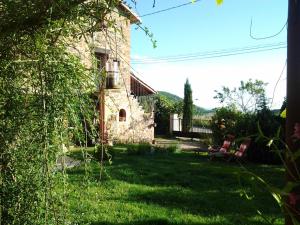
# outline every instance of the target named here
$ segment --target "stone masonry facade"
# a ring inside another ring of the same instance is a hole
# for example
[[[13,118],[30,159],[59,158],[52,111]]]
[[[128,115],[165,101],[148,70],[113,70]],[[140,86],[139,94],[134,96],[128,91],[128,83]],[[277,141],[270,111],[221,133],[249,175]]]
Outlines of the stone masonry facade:
[[[77,43],[74,43],[71,51],[80,56],[83,63],[89,68],[96,65],[92,63],[95,58],[95,54],[99,53],[107,55],[107,62],[112,64],[114,60],[119,62],[119,83],[118,88],[104,88],[104,109],[104,123],[109,143],[142,143],[146,142],[151,143],[154,139],[154,112],[145,113],[137,100],[130,92],[130,28],[132,23],[137,22],[132,17],[131,11],[123,5],[120,5],[116,10],[120,13],[114,12],[109,16],[115,18],[115,25],[117,29],[108,29],[102,32],[101,31],[94,34],[94,36],[89,39],[88,43],[83,40]],[[99,77],[96,77],[94,81],[88,81],[91,82],[95,82],[95,93],[99,96],[99,81],[101,77],[99,70]],[[130,16],[125,18],[124,13]],[[92,53],[91,55],[91,49],[94,49]]]

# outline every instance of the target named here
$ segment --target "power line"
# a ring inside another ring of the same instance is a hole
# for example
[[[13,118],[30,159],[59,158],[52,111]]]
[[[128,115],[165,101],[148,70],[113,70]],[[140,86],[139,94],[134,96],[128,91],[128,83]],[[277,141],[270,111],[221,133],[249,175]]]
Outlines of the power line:
[[[203,59],[216,58],[230,56],[247,54],[254,53],[269,51],[286,48],[286,43],[282,42],[279,43],[266,45],[252,46],[242,48],[230,49],[226,49],[208,52],[187,54],[186,55],[168,56],[157,58],[148,59],[132,60],[133,65],[134,64],[153,64],[171,62],[175,62],[188,61],[199,60]]]
[[[140,16],[140,17],[144,17],[160,13],[168,11],[179,8],[185,6],[196,3],[202,1],[200,0],[196,0],[192,2],[191,0],[190,2],[175,6],[160,10],[152,12],[153,13],[148,13]]]
[[[259,49],[276,47],[283,46],[287,45],[286,44],[286,42],[281,42],[277,43],[267,44],[261,45],[247,46],[238,48],[234,48],[215,50],[211,51],[199,52],[189,53],[185,54],[173,55],[159,57],[147,59],[133,59],[133,61],[138,62],[145,62],[161,60],[173,60],[187,58],[191,58],[200,56],[204,56],[220,54],[225,53],[239,52],[242,51]]]
[[[276,33],[272,35],[263,37],[255,37],[252,33],[252,29],[253,25],[252,18],[251,20],[249,32],[249,35],[252,39],[256,40],[260,40],[269,39],[277,36],[282,33],[282,32],[287,25],[288,21],[285,22],[285,23],[280,30]]]
[[[272,98],[270,106],[270,108],[272,107],[275,95],[276,90],[279,82],[282,76],[287,65],[287,60],[286,58],[285,63],[278,78],[273,90]]]

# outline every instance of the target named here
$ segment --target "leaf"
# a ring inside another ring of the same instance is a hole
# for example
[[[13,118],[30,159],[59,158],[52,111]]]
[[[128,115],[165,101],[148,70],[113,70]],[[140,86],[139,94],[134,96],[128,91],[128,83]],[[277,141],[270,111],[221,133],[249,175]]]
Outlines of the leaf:
[[[281,128],[280,126],[277,130],[276,134],[276,138],[280,139],[280,136]]]
[[[292,219],[294,225],[299,225],[300,224],[296,218],[294,217],[296,216],[291,216],[291,220]]]
[[[265,137],[261,128],[259,122],[257,122],[258,131],[260,136],[261,137],[265,138]]]
[[[286,194],[292,191],[294,188],[299,186],[299,182],[287,182],[283,189],[282,188],[282,192]]]
[[[221,5],[223,2],[223,0],[216,0],[217,5]]]
[[[293,152],[292,156],[293,160],[297,160],[300,156],[300,149],[295,152]]]
[[[285,109],[281,112],[280,117],[282,118],[286,118],[286,109]]]
[[[272,139],[270,139],[267,145],[267,147],[271,147],[271,145],[272,145],[274,140]]]

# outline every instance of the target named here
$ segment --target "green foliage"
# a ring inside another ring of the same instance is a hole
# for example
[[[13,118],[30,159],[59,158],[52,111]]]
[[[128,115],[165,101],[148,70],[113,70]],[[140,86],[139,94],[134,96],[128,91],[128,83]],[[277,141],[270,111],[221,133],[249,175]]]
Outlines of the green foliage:
[[[1,155],[3,180],[1,191],[2,201],[2,219],[9,224],[50,224],[61,221],[60,215],[56,215],[53,209],[58,207],[53,189],[54,183],[54,175],[52,171],[55,166],[56,157],[62,153],[62,144],[69,144],[69,138],[71,134],[82,140],[85,135],[81,125],[81,115],[86,123],[90,123],[93,113],[90,109],[91,101],[82,92],[85,88],[81,80],[86,78],[87,74],[78,59],[67,53],[63,47],[56,46],[51,48],[41,34],[36,34],[36,39],[29,54],[35,54],[36,62],[18,63],[12,62],[8,66],[5,61],[1,61],[1,84],[2,88],[0,92],[1,106],[1,140],[3,151]],[[66,120],[75,124],[74,129],[69,131]]]
[[[182,114],[183,100],[182,98],[176,95],[172,94],[168,92],[163,91],[159,91],[159,95],[164,96],[170,100],[170,101],[175,103],[178,102],[177,104],[180,106],[180,110],[178,114]],[[196,105],[193,106],[194,111],[193,114],[196,115],[200,115],[212,112],[212,110],[210,110],[200,107]]]
[[[170,144],[172,145],[164,146],[155,146],[154,151],[156,153],[179,153],[181,150],[178,144]]]
[[[211,120],[198,118],[194,118],[193,121],[193,126],[198,127],[206,128],[210,128],[211,126]]]
[[[268,140],[259,138],[261,132],[268,137],[274,137],[280,128],[279,117],[274,115],[268,108],[264,108],[253,113],[242,113],[236,110],[232,109],[228,107],[216,109],[215,115],[212,118],[211,128],[213,132],[213,142],[220,145],[223,141],[226,135],[230,134],[234,135],[237,140],[244,137],[251,137],[252,141],[250,147],[247,152],[247,156],[248,160],[256,162],[267,163],[280,163],[280,159],[277,153],[273,149],[268,146]],[[282,144],[276,143],[283,148]]]
[[[101,162],[102,160],[107,161],[110,163],[112,163],[112,161],[115,155],[115,153],[114,149],[110,146],[101,145],[97,145],[93,153],[94,158],[98,161]]]
[[[269,147],[267,141],[257,138],[259,135],[259,128],[268,137],[273,137],[281,126],[279,117],[275,115],[268,107],[268,101],[266,97],[264,88],[266,84],[258,80],[252,81],[251,79],[246,82],[241,81],[240,87],[230,90],[229,88],[223,87],[222,92],[217,92],[216,98],[223,102],[227,103],[228,107],[224,108],[218,109],[212,120],[213,137],[215,142],[221,144],[226,134],[232,134],[236,136],[236,138],[249,137],[249,135],[253,139],[247,155],[249,160],[257,162],[270,163],[279,163],[280,160],[276,153]],[[281,148],[285,147],[280,144]]]
[[[180,97],[171,93],[163,91],[159,91],[158,93],[163,96],[164,96],[170,100],[171,101],[175,102],[179,101],[183,101],[184,100]]]
[[[137,96],[137,98],[139,103],[143,108],[144,112],[148,113],[152,113],[154,111],[155,97],[154,95],[148,95],[146,96]]]
[[[234,108],[241,111],[245,113],[250,112],[254,112],[258,108],[261,103],[262,98],[264,98],[265,94],[265,87],[267,84],[262,81],[258,80],[252,81],[252,79],[250,79],[246,82],[242,81],[240,83],[240,87],[231,89],[228,88],[223,86],[221,91],[219,91],[215,90],[216,94],[214,98],[219,100],[221,102],[219,103],[224,103],[228,106]]]
[[[86,145],[86,139],[91,138],[96,139],[96,129],[93,124],[95,102],[90,96],[94,86],[90,81],[95,79],[95,73],[83,65],[79,58],[70,53],[71,42],[83,41],[88,33],[90,34],[98,29],[99,21],[104,22],[106,14],[114,8],[116,1],[52,1],[31,0],[27,1],[11,1],[5,0],[1,2],[0,39],[0,112],[1,174],[1,224],[64,224],[68,224],[64,201],[67,191],[65,170],[60,175],[56,168],[56,158],[64,154],[62,145],[71,146],[70,140],[73,136],[81,145]],[[56,190],[57,185],[63,186],[64,190],[62,197]],[[108,27],[114,26],[114,22],[110,21]]]
[[[173,113],[181,114],[182,112],[182,102],[177,102],[179,101],[174,102],[172,101],[168,98],[163,95],[159,94],[157,94],[155,98],[155,123],[158,125],[155,129],[155,133],[158,134],[163,134],[165,135],[169,133],[169,126],[170,114]]]
[[[251,172],[246,169],[244,174],[243,179],[248,179],[253,186],[250,190],[254,192],[254,190],[258,188],[267,190],[281,210],[284,215],[289,215],[291,218],[292,224],[299,224],[298,217],[298,212],[297,214],[299,208],[298,203],[299,195],[298,191],[300,186],[300,175],[297,167],[299,164],[298,159],[300,155],[300,149],[297,147],[295,151],[291,151],[291,150],[287,144],[283,141],[281,137],[280,130],[278,130],[274,136],[270,137],[265,135],[261,127],[258,127],[259,131],[258,140],[264,142],[266,146],[272,149],[277,155],[282,164],[285,171],[285,176],[291,177],[291,179],[283,185],[275,185],[271,183],[264,177],[260,174]],[[300,144],[300,124],[295,122],[294,128],[294,132],[292,136],[294,144]],[[275,224],[275,219],[270,220],[265,213],[258,210],[259,215],[269,224]],[[257,197],[254,193],[251,198],[252,199]],[[283,148],[285,153],[283,156]]]
[[[137,144],[128,144],[126,145],[127,149],[127,153],[130,155],[143,155],[149,153],[151,153],[152,149],[152,146],[148,143],[141,143]]]
[[[283,154],[283,150],[285,147],[281,141],[276,141],[276,145],[280,148],[280,152],[275,149],[274,150],[274,146],[269,144],[269,140],[276,136],[280,133],[279,139],[283,140],[283,135],[281,129],[280,118],[272,113],[270,109],[264,107],[256,112],[255,119],[256,123],[256,127],[253,127],[251,132],[257,137],[253,143],[248,154],[248,158],[253,161],[257,162],[270,163],[281,163],[280,156],[277,154]],[[261,137],[262,132],[265,137],[269,137],[269,139],[262,138]]]
[[[182,127],[182,131],[185,132],[189,132],[192,127],[193,111],[193,106],[192,91],[191,86],[187,78],[185,85],[184,86],[184,93],[183,108],[183,112]]]
[[[221,144],[223,141],[225,136],[229,134],[234,135],[236,135],[236,124],[242,114],[238,111],[234,109],[232,109],[228,107],[223,107],[218,109],[217,109],[211,121],[211,127],[213,134],[213,142],[217,144]]]
[[[223,0],[216,0],[217,5],[221,5],[223,2]]]
[[[173,144],[165,146],[152,146],[151,144],[147,143],[140,143],[138,144],[131,144],[121,145],[126,148],[125,149],[124,151],[127,152],[128,155],[146,155],[151,154],[170,153],[176,153],[180,152],[180,150],[179,145],[175,144]]]

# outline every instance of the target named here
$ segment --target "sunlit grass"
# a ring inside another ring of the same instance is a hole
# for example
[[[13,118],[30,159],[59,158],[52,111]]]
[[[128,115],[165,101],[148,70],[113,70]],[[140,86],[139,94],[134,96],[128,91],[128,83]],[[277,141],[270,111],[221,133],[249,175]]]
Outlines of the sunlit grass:
[[[79,224],[106,225],[160,225],[164,224],[173,225],[177,224],[188,225],[209,224],[213,225],[240,224],[247,225],[268,224],[257,214],[257,210],[261,210],[267,219],[280,218],[275,224],[283,224],[279,208],[269,194],[262,186],[243,179],[241,183],[238,178],[243,170],[237,163],[228,163],[220,161],[211,162],[207,160],[206,156],[197,156],[191,153],[136,155],[127,155],[123,150],[117,150],[112,165],[105,165],[105,177],[99,182],[99,164],[94,161],[90,164],[91,169],[87,179],[83,179],[86,177],[84,167],[75,168],[69,171],[70,187],[69,198],[69,207],[73,217],[69,219]],[[247,164],[248,169],[262,176],[268,181],[276,185],[281,185],[283,181],[283,170],[278,166],[261,166]],[[246,190],[251,200],[241,197],[242,190]]]

